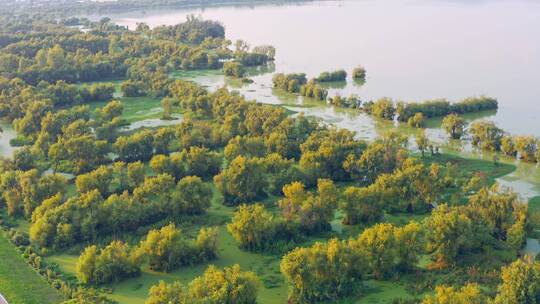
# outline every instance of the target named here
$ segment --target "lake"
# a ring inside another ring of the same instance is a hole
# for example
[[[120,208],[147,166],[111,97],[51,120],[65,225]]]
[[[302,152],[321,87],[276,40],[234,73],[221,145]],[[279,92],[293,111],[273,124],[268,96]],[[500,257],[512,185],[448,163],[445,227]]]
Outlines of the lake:
[[[393,1],[322,1],[276,5],[236,6],[136,12],[108,15],[115,22],[133,29],[141,21],[152,27],[182,23],[190,13],[208,19],[219,20],[226,26],[226,36],[232,40],[243,39],[252,45],[271,44],[277,48],[275,68],[253,77],[256,83],[239,88],[247,97],[270,103],[289,103],[292,98],[272,95],[271,79],[273,72],[306,72],[310,78],[322,72],[344,68],[349,72],[357,65],[362,65],[369,71],[366,84],[358,87],[352,80],[331,90],[330,96],[338,92],[342,95],[357,94],[365,101],[385,96],[405,101],[420,101],[437,98],[445,98],[455,101],[471,96],[486,95],[498,98],[500,106],[498,113],[485,116],[513,134],[534,135],[540,136],[540,88],[538,74],[540,63],[540,1],[474,1],[397,0]],[[198,82],[216,87],[225,84],[222,75],[199,76]],[[339,114],[325,109],[324,118],[338,121],[344,118]]]

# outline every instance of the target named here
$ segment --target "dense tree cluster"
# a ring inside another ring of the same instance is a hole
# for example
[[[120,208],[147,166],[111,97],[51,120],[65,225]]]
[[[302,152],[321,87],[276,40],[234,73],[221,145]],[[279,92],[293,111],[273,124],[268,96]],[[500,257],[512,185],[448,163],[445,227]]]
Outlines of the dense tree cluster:
[[[162,271],[169,272],[181,266],[187,265],[191,265],[216,259],[218,255],[218,240],[217,229],[213,228],[204,228],[200,230],[196,240],[188,240],[181,230],[176,228],[174,224],[170,224],[158,230],[153,230],[149,231],[145,239],[141,241],[139,245],[135,250],[136,259],[140,262],[145,261],[149,264],[150,269],[157,271]]]
[[[246,72],[245,68],[242,63],[231,61],[229,62],[225,62],[223,65],[223,71],[226,77],[227,76],[241,78],[245,76]]]
[[[496,126],[496,124],[490,121],[476,121],[470,125],[468,132],[471,136],[472,140],[472,144],[482,149],[497,152],[501,152],[506,155],[512,157],[517,157],[523,161],[532,162],[540,162],[540,140],[532,136],[516,136],[508,134]]]
[[[466,126],[467,126],[467,123],[463,118],[456,114],[449,114],[443,118],[441,127],[449,134],[452,139],[459,139],[464,135]]]
[[[23,215],[27,218],[30,218],[33,212],[39,205],[43,201],[57,195],[64,195],[67,191],[67,183],[66,179],[59,175],[55,174],[45,175],[41,175],[37,169],[32,169],[27,171],[5,171],[0,177],[0,187],[2,194],[2,199],[7,209],[7,213],[12,216]]]
[[[233,216],[231,222],[227,226],[228,231],[232,234],[233,238],[238,242],[241,248],[251,251],[258,251],[281,250],[287,247],[287,242],[299,239],[298,227],[289,223],[266,210],[262,204],[253,204],[251,205],[241,205],[238,210]]]
[[[470,97],[455,103],[451,103],[446,100],[439,100],[425,101],[421,103],[398,103],[396,110],[399,121],[407,122],[409,118],[413,116],[417,113],[422,113],[424,117],[428,118],[437,117],[442,117],[453,113],[456,114],[462,114],[488,110],[498,109],[498,103],[496,99],[488,97],[483,96],[479,97]]]
[[[145,303],[150,304],[172,303],[176,304],[203,303],[215,304],[222,303],[251,304],[255,304],[257,299],[257,294],[260,284],[258,277],[252,272],[242,272],[238,264],[221,270],[214,266],[209,266],[203,275],[194,279],[186,287],[179,282],[175,282],[171,284],[167,284],[161,281],[150,289],[149,296]]]
[[[526,205],[519,201],[515,193],[500,190],[496,185],[492,188],[484,188],[469,198],[469,204],[465,206],[449,206],[444,204],[437,207],[426,221],[427,231],[426,235],[428,251],[432,253],[438,264],[444,266],[455,263],[460,254],[480,250],[495,243],[499,243],[508,248],[515,251],[522,247],[525,240],[526,212]]]
[[[448,121],[444,124],[450,126],[457,123],[449,120],[455,119],[458,114],[462,114],[495,109],[499,108],[497,100],[489,97],[473,97],[467,98],[460,102],[452,103],[446,100],[429,100],[421,103],[411,102],[407,103],[403,102],[396,102],[389,98],[384,97],[375,101],[363,102],[354,102],[337,96],[330,99],[330,103],[338,106],[352,108],[358,108],[377,117],[388,120],[392,120],[396,119],[402,122],[405,122],[414,127],[424,127],[424,120],[435,117],[442,117],[449,116]],[[457,129],[453,128],[455,131],[452,136],[457,136]],[[462,128],[465,126],[458,126]]]
[[[128,78],[122,85],[123,96],[167,96],[172,81],[167,75],[177,69],[221,68],[223,60],[233,59],[247,66],[264,65],[275,56],[275,48],[266,45],[254,48],[252,53],[247,50],[233,52],[228,47],[232,43],[224,38],[224,28],[220,23],[189,16],[186,22],[171,26],[162,26],[151,29],[142,23],[133,31],[114,25],[107,18],[97,22],[88,22],[89,32],[83,32],[73,28],[69,28],[53,19],[20,17],[7,18],[3,16],[0,20],[3,30],[4,44],[0,45],[0,72],[3,76],[0,80],[0,90],[10,93],[0,98],[0,114],[12,120],[23,116],[27,108],[32,106],[35,102],[42,102],[51,106],[61,106],[93,101],[110,99],[115,91],[110,84],[98,84],[79,86],[72,84],[78,82],[98,81],[113,78]]]
[[[346,180],[351,177],[351,171],[346,169],[346,163],[350,160],[360,158],[366,148],[366,142],[354,139],[354,133],[343,129],[338,130],[331,128],[318,132],[312,133],[301,146],[301,150],[300,167],[303,169],[312,184],[316,181],[311,179],[312,177],[321,178],[327,178],[335,181]]]
[[[339,107],[357,109],[361,109],[362,102],[358,96],[356,95],[352,95],[348,97],[344,97],[340,95],[336,95],[332,97],[329,97],[328,100],[329,104]]]
[[[472,303],[483,304],[487,303],[487,297],[483,294],[481,289],[479,285],[474,283],[469,283],[461,288],[457,288],[449,286],[437,286],[435,289],[435,295],[427,297],[423,299],[422,304],[459,304]]]
[[[364,67],[360,66],[357,67],[352,70],[352,76],[354,80],[361,81],[365,81],[366,75],[366,70]]]
[[[418,128],[422,128],[425,127],[425,119],[424,115],[420,112],[417,112],[414,116],[410,117],[407,121],[407,124],[412,127]]]
[[[339,198],[337,188],[331,180],[319,179],[317,183],[317,195],[313,194],[306,191],[304,185],[298,181],[287,185],[283,188],[284,198],[278,201],[278,205],[282,212],[283,218],[287,221],[297,223],[301,229],[308,232],[326,230],[330,228],[330,222],[334,217],[334,212],[337,207]]]
[[[300,74],[285,74],[279,73],[281,74],[275,74],[272,79],[273,85],[274,87],[290,93],[299,93],[302,86],[306,84],[307,80],[306,75],[302,73]]]
[[[107,246],[99,250],[95,245],[90,246],[85,249],[80,256],[77,263],[76,268],[77,277],[81,283],[88,284],[101,284],[113,282],[117,282],[128,277],[135,276],[140,273],[140,267],[137,262],[130,247],[126,244],[120,241],[113,241]]]
[[[157,155],[152,158],[150,162],[150,165],[154,172],[158,174],[168,174],[174,177],[178,180],[186,176],[197,176],[205,178],[210,178],[217,174],[220,170],[222,162],[222,158],[218,153],[210,151],[206,148],[192,147],[188,149],[185,149],[178,153],[173,153],[169,155]]]
[[[317,77],[314,79],[318,82],[330,82],[345,81],[347,76],[347,72],[344,70],[335,70],[337,71],[328,72],[324,72],[322,73]]]
[[[165,218],[202,213],[209,207],[212,194],[210,187],[199,178],[190,176],[182,178],[176,183],[172,176],[165,174],[155,176],[139,179],[140,184],[134,187],[132,192],[125,191],[120,194],[112,194],[105,198],[96,187],[90,191],[88,186],[83,187],[87,192],[68,198],[57,195],[45,201],[36,210],[32,216],[32,224],[30,230],[30,236],[32,240],[45,247],[63,247],[79,241],[96,239],[98,236],[110,233],[135,230],[141,225],[153,223]],[[128,175],[128,182],[122,182],[123,185],[128,184],[130,179]],[[95,179],[99,179],[100,175],[95,175]],[[101,183],[97,180],[96,185]],[[86,185],[91,184],[85,181]]]
[[[540,263],[525,258],[519,259],[512,263],[502,268],[501,275],[501,282],[497,289],[496,295],[492,297],[485,292],[477,283],[469,283],[459,289],[451,286],[438,286],[435,290],[435,295],[425,297],[421,304],[449,304],[476,303],[481,304],[492,303],[496,304],[511,303],[539,303],[540,299],[540,286],[538,282],[540,274]]]
[[[388,120],[394,120],[396,113],[396,109],[394,101],[389,98],[382,98],[370,105],[364,104],[364,107],[367,112],[377,117]]]
[[[313,80],[309,80],[305,85],[301,86],[299,93],[303,96],[316,99],[318,100],[325,101],[328,95],[328,91],[320,86],[316,81]]]
[[[287,92],[293,93],[297,93],[303,96],[320,100],[325,101],[328,95],[328,91],[322,87],[318,84],[316,79],[312,79],[308,81],[305,74],[301,73],[297,74],[286,74],[280,73],[274,75],[272,79],[273,84],[274,88],[280,89]]]
[[[378,278],[400,271],[405,271],[415,266],[419,255],[423,249],[421,228],[419,224],[413,222],[401,228],[396,227],[390,224],[380,224],[366,230],[355,239],[344,241],[332,239],[326,243],[318,243],[308,248],[296,248],[282,258],[280,268],[287,281],[289,288],[289,300],[294,303],[309,303],[331,301],[353,294],[363,279],[367,278],[370,274]]]

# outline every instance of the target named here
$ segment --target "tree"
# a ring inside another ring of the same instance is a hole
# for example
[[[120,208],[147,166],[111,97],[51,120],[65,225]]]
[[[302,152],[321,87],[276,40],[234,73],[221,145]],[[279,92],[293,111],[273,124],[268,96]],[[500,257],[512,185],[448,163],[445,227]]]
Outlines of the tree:
[[[512,136],[506,135],[501,140],[501,152],[502,152],[506,155],[512,157],[516,157],[517,153],[517,151],[514,139]]]
[[[525,219],[527,211],[526,205],[519,200],[517,194],[507,190],[501,190],[499,186],[495,183],[491,188],[485,187],[481,189],[469,198],[469,211],[473,219],[478,223],[493,237],[498,240],[509,240],[509,231],[512,231],[510,240],[514,249],[519,249],[525,241],[524,234]]]
[[[265,143],[268,151],[280,154],[283,157],[289,159],[299,159],[301,155],[300,145],[305,142],[310,135],[319,129],[319,123],[314,117],[306,117],[302,112],[299,115],[293,118],[287,117],[275,128],[269,133],[265,139]]]
[[[372,109],[372,114],[376,116],[377,117],[388,120],[393,120],[395,116],[396,110],[394,103],[391,99],[387,98],[381,98],[374,103]]]
[[[469,132],[472,137],[472,144],[486,150],[495,151],[499,151],[500,149],[501,141],[504,134],[504,131],[497,127],[494,122],[488,121],[477,121],[472,123],[469,129]]]
[[[539,150],[538,144],[536,138],[529,136],[516,136],[514,139],[516,149],[519,154],[520,159],[530,162],[536,162],[536,155],[538,148]]]
[[[371,272],[378,280],[400,271],[406,272],[415,268],[418,262],[420,254],[424,253],[424,246],[423,229],[417,222],[411,222],[403,227],[396,227],[388,223],[377,224],[364,230],[356,239],[349,241],[349,246],[365,259],[366,266],[366,270]]]
[[[483,293],[481,289],[477,284],[473,283],[468,283],[468,284],[459,289],[453,287],[445,286],[437,286],[435,289],[435,295],[430,296],[426,296],[422,302],[422,304],[470,304],[468,303],[483,304],[488,303],[487,298]],[[519,301],[514,303],[520,303]]]
[[[540,264],[537,262],[525,261],[520,259],[507,266],[502,268],[502,272],[501,276],[502,282],[498,287],[497,291],[497,295],[494,301],[495,304],[518,303],[532,303],[530,304],[540,303]]]
[[[102,124],[106,122],[110,122],[115,118],[120,117],[123,113],[124,108],[122,102],[117,100],[114,100],[109,102],[102,108],[96,110],[96,120],[98,124]]]
[[[114,144],[114,147],[119,159],[123,161],[129,162],[140,161],[146,161],[150,159],[153,153],[153,135],[151,131],[146,130],[144,131],[140,131],[131,135],[127,136],[122,136],[118,138]]]
[[[154,134],[154,138],[153,143],[155,150],[156,154],[167,154],[169,153],[171,149],[171,145],[175,139],[175,131],[173,128],[165,127],[157,130]]]
[[[355,139],[352,132],[345,130],[338,130],[331,129],[312,133],[301,146],[302,155],[300,161],[300,166],[310,183],[314,183],[317,178],[327,178],[335,181],[346,180],[350,178],[350,174],[344,168],[344,163],[350,158],[358,158],[362,153],[366,147],[365,142]]]
[[[366,223],[367,224],[376,222],[382,218],[384,212],[384,208],[381,204],[380,194],[368,188],[348,187],[344,192],[341,200],[340,207],[345,213],[345,217],[343,219],[343,223],[349,225],[354,225],[362,223]]]
[[[316,79],[317,82],[330,82],[345,81],[347,76],[347,74],[345,70],[335,70],[337,71],[329,72],[324,72],[319,75]]]
[[[76,173],[81,173],[90,171],[98,165],[106,160],[106,155],[109,150],[109,146],[106,141],[96,140],[94,136],[90,135],[83,135],[79,136],[76,136],[65,139],[61,139],[56,143],[51,146],[48,154],[49,158],[55,165],[56,168],[60,162],[64,160],[73,164],[73,171]]]
[[[260,137],[237,136],[231,139],[228,143],[224,150],[224,155],[226,160],[231,161],[236,157],[241,155],[245,157],[263,157],[266,153],[266,149],[264,139]]]
[[[222,163],[222,158],[218,153],[211,151],[207,148],[193,147],[189,147],[191,148],[182,150],[179,156],[180,161],[185,165],[187,170],[186,173],[189,175],[194,175],[202,177],[207,178],[211,177],[215,175],[220,171]]]
[[[397,257],[397,240],[394,232],[395,228],[393,225],[386,223],[382,224],[377,224],[374,226],[363,231],[357,240],[357,246],[365,258],[369,269],[373,272],[375,278],[380,279],[388,275],[392,269],[396,266]]]
[[[312,98],[323,101],[326,101],[326,99],[328,95],[328,90],[320,86],[317,82],[312,79],[313,80],[309,80],[306,84],[301,86],[299,91],[300,95],[307,97]]]
[[[161,155],[156,155],[152,158],[150,162],[150,166],[155,174],[167,174],[173,176],[177,180],[185,176],[187,170],[184,165],[180,163],[180,159],[176,154],[171,156]]]
[[[364,67],[361,66],[355,67],[352,72],[352,76],[354,80],[365,81],[366,75],[366,71]]]
[[[95,278],[95,272],[97,253],[97,247],[95,245],[84,248],[85,249],[79,257],[76,268],[77,277],[79,281],[86,284],[94,282]]]
[[[414,269],[418,263],[420,255],[425,253],[425,234],[424,227],[420,224],[414,221],[412,221],[403,227],[399,227],[394,230],[397,246],[396,248],[398,257],[397,268],[402,271],[408,271]]]
[[[112,241],[109,245],[102,249],[97,254],[97,249],[95,245],[86,248],[79,258],[76,268],[77,277],[82,284],[101,284],[119,281],[127,277],[138,275],[140,272],[140,268],[134,260],[129,249],[128,245],[120,241]]]
[[[427,218],[424,224],[425,226],[427,246],[428,251],[433,253],[437,263],[440,267],[444,267],[454,263],[460,251],[469,246],[473,246],[473,242],[472,221],[465,213],[461,211],[459,207],[450,207],[444,204],[434,209],[430,217]]]
[[[195,247],[198,253],[198,256],[201,261],[208,261],[213,260],[218,258],[219,252],[219,241],[218,228],[215,227],[211,228],[203,228],[199,232],[195,241]]]
[[[335,300],[351,294],[357,287],[365,273],[365,265],[362,256],[348,246],[347,242],[335,239],[331,239],[326,243],[316,243],[312,246],[308,248],[303,248],[299,247],[286,254],[282,259],[280,265],[280,269],[289,287],[289,302],[294,303],[323,303]]]
[[[139,185],[144,181],[145,173],[145,168],[143,163],[139,161],[138,162],[128,163],[127,166],[127,172],[128,184],[130,188],[134,188]]]
[[[300,88],[307,83],[307,79],[305,74],[284,74],[280,73],[274,75],[272,79],[273,87],[292,93],[296,93],[300,92]]]
[[[429,140],[426,135],[425,130],[421,130],[421,132],[416,135],[415,138],[416,143],[418,150],[420,150],[423,158],[425,156],[425,152],[428,148],[429,144],[430,146]]]
[[[136,251],[137,256],[143,258],[148,261],[151,270],[170,272],[180,266],[197,262],[197,249],[186,239],[181,230],[176,228],[174,224],[170,224],[158,230],[153,230],[149,231],[145,239],[142,240]]]
[[[105,166],[101,166],[95,170],[85,174],[78,175],[75,182],[78,192],[81,193],[88,192],[97,189],[103,197],[110,193],[110,189],[111,183],[113,179],[113,172],[111,168]]]
[[[308,232],[324,230],[330,228],[330,222],[334,216],[334,212],[338,202],[339,198],[338,192],[335,186],[331,180],[319,179],[317,183],[318,190],[316,195],[309,193],[304,189],[304,185],[299,182],[295,182],[283,187],[284,198],[278,201],[278,205],[282,212],[283,216],[286,220],[299,223],[301,228]]]
[[[182,304],[187,303],[188,300],[185,288],[180,282],[174,282],[170,284],[166,284],[164,281],[160,281],[157,285],[153,285],[150,289],[149,296],[145,302],[145,304],[161,304],[165,303],[172,304]]]
[[[267,184],[266,174],[265,174],[263,165],[256,159],[249,159],[242,156],[238,156],[230,163],[228,167],[219,174],[214,177],[214,181],[218,190],[224,195],[225,201],[227,203],[236,204],[248,202],[264,195]]]
[[[295,164],[294,160],[285,159],[280,155],[276,153],[272,153],[263,158],[258,159],[264,167],[267,174],[268,188],[269,193],[276,195],[281,195],[283,187],[288,184],[294,181],[303,180],[304,177],[301,171]]]
[[[426,123],[425,120],[424,116],[422,113],[418,112],[419,113],[415,113],[415,115],[409,118],[407,122],[409,126],[416,128],[424,128]]]
[[[449,134],[452,139],[459,139],[463,136],[467,123],[463,118],[456,114],[449,114],[443,118],[441,127]]]
[[[382,136],[382,138],[370,144],[359,157],[348,157],[343,164],[344,169],[353,177],[364,183],[369,184],[374,182],[378,176],[384,173],[390,173],[400,166],[407,157],[407,150],[405,149],[407,145],[407,138],[394,132],[390,132]]]
[[[274,60],[275,58],[276,51],[275,47],[274,47],[270,45],[261,45],[253,48],[252,52],[257,54],[261,54],[266,55],[269,60]]]
[[[161,103],[163,110],[162,119],[165,120],[170,120],[173,118],[172,115],[172,105],[176,103],[174,99],[169,97],[166,97],[162,99]]]
[[[198,176],[188,176],[183,178],[177,183],[175,191],[172,198],[176,208],[179,208],[178,214],[182,213],[187,214],[202,214],[211,206],[212,190],[210,186],[202,181]]]
[[[240,247],[252,251],[256,251],[263,250],[267,247],[269,242],[275,241],[274,237],[276,232],[277,223],[272,214],[265,210],[264,206],[260,204],[256,204],[252,205],[241,205],[237,211],[234,214],[231,221],[227,226],[228,231],[230,232],[235,240],[240,243]]]
[[[65,66],[66,62],[65,53],[63,49],[62,49],[60,45],[56,44],[53,48],[49,49],[47,53],[47,64],[50,68],[55,69],[59,69]]]
[[[34,168],[36,160],[36,156],[32,154],[30,147],[26,147],[26,146],[21,148],[14,151],[13,156],[13,163],[16,169],[24,171],[30,170],[30,169]]]
[[[254,272],[245,272],[241,271],[240,266],[237,264],[230,267],[225,267],[222,271],[214,266],[209,266],[202,276],[195,278],[189,285],[188,299],[191,300],[185,304],[194,302],[215,304],[222,303],[255,304],[257,299],[257,293],[260,287],[260,281]]]
[[[244,67],[240,62],[230,61],[229,62],[225,62],[223,65],[223,71],[225,75],[226,76],[240,78],[244,77],[246,73],[246,71]]]

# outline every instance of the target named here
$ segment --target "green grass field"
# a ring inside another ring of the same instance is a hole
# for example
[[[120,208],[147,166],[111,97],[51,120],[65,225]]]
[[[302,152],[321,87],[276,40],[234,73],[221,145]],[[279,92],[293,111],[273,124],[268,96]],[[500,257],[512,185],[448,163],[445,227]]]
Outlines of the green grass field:
[[[11,304],[37,304],[60,303],[62,300],[61,296],[36,272],[27,265],[14,246],[7,240],[3,230],[0,234],[0,291],[9,302]]]
[[[163,110],[161,104],[161,99],[157,98],[147,97],[124,97],[118,98],[122,103],[124,109],[122,117],[129,122],[133,122],[140,121],[146,119],[156,118],[160,118],[162,114]],[[94,102],[89,104],[92,111],[93,110],[105,106],[108,102]]]
[[[470,177],[476,173],[482,173],[487,177],[490,183],[494,183],[496,179],[511,173],[516,170],[516,166],[511,164],[503,163],[499,163],[495,164],[493,161],[489,161],[477,159],[461,158],[463,157],[456,156],[449,154],[441,154],[431,157],[427,157],[426,162],[434,162],[442,164],[451,163],[456,166],[460,176],[465,177]]]
[[[540,196],[537,196],[530,199],[529,198],[528,205],[528,211],[531,212],[540,212]]]

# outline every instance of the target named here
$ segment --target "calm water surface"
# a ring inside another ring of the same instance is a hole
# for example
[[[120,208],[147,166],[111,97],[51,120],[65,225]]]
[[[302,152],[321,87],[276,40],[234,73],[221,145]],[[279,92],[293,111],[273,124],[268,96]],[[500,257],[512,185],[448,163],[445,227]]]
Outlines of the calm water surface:
[[[500,108],[496,115],[487,116],[504,129],[515,134],[540,135],[540,76],[540,2],[520,0],[506,1],[459,1],[411,0],[373,1],[329,1],[275,6],[267,5],[248,7],[224,7],[199,9],[135,12],[109,16],[117,23],[134,28],[139,21],[153,26],[174,24],[184,21],[188,14],[199,15],[206,19],[220,20],[226,27],[227,37],[233,40],[244,39],[252,45],[270,44],[278,48],[274,72],[303,72],[316,77],[320,72],[343,68],[350,72],[358,64],[365,66],[368,72],[367,84],[358,87],[351,79],[343,88],[331,90],[345,95],[356,93],[364,100],[374,99],[384,96],[406,101],[419,101],[443,97],[453,101],[467,97],[485,94],[499,99]],[[278,103],[283,101],[271,93],[271,72],[253,77],[255,84],[243,87],[241,91],[248,96],[263,102]],[[218,87],[224,83],[223,76],[218,75],[200,80]],[[337,114],[324,113],[325,116]]]

